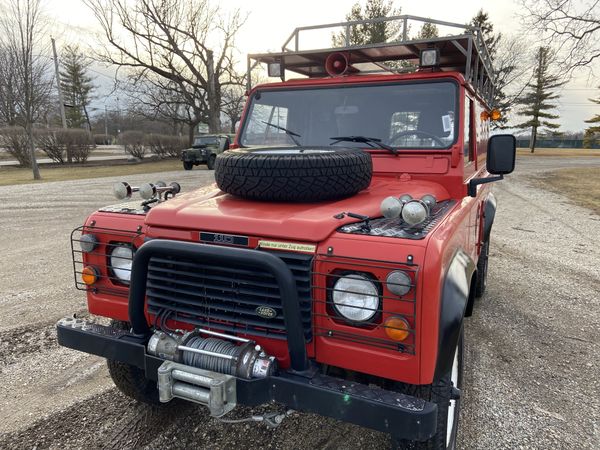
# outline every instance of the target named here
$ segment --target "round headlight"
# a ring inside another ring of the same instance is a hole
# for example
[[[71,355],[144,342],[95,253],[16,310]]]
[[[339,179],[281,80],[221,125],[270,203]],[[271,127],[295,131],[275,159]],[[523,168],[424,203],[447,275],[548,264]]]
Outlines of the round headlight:
[[[386,279],[386,284],[389,291],[396,295],[401,296],[406,295],[410,291],[411,287],[411,280],[410,276],[406,273],[402,271],[398,270],[399,271],[394,271],[389,274]]]
[[[340,277],[334,286],[332,297],[335,308],[343,317],[352,321],[366,321],[372,318],[376,314],[379,307],[379,294],[375,283],[365,276],[358,274],[353,274]]]
[[[401,213],[403,221],[410,226],[415,226],[420,224],[426,220],[429,213],[427,205],[423,202],[419,200],[412,200],[403,205],[402,213]]]
[[[133,257],[133,251],[131,247],[123,245],[117,245],[112,251],[110,255],[110,264],[113,274],[122,282],[129,283],[131,277],[131,273]]]

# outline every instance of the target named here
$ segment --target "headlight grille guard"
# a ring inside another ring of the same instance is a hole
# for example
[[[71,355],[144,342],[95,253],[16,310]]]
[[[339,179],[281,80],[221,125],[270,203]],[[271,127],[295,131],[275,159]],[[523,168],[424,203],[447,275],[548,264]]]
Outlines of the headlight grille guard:
[[[96,293],[104,293],[127,298],[129,289],[111,270],[110,261],[110,255],[115,247],[126,245],[136,248],[140,246],[144,239],[142,234],[136,231],[130,231],[84,225],[76,228],[72,231],[70,239],[75,286],[78,290],[89,291]],[[95,284],[88,286],[81,279],[82,269],[86,266],[93,266],[99,273],[99,280]],[[98,239],[95,248],[90,252],[84,252],[80,246],[83,235],[92,234]]]
[[[358,344],[406,353],[411,355],[415,354],[417,316],[416,307],[417,286],[419,267],[411,262],[397,263],[368,259],[361,259],[321,254],[317,258],[313,275],[313,298],[314,336],[352,342]],[[366,274],[377,287],[380,294],[380,303],[373,318],[364,322],[353,322],[336,313],[332,303],[333,286],[338,279],[350,273]],[[391,293],[386,286],[387,274],[397,270],[403,270],[411,279],[410,291],[406,295],[400,296]],[[409,322],[408,337],[402,341],[393,340],[386,334],[386,328],[393,328],[385,325],[385,319],[398,315]]]

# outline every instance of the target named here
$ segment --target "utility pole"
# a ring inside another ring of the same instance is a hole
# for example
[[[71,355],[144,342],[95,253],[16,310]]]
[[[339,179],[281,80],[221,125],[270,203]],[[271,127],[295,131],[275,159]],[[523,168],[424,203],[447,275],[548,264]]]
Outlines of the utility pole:
[[[55,73],[57,88],[58,92],[59,108],[61,116],[62,126],[65,130],[67,127],[66,117],[64,105],[64,101],[60,79],[59,66],[58,58],[56,48],[55,42],[54,38],[51,38],[52,47],[54,59]],[[72,163],[72,156],[70,151],[68,149],[67,153],[67,157],[68,163]]]
[[[107,115],[107,107],[105,102],[104,109],[104,117],[105,131],[105,135],[108,136],[108,132]]]
[[[55,42],[54,38],[51,38],[54,60],[55,72],[59,101],[59,106],[62,122],[63,128],[67,128],[66,117],[64,105],[64,101],[63,97],[61,84],[60,82],[59,65],[56,48]]]

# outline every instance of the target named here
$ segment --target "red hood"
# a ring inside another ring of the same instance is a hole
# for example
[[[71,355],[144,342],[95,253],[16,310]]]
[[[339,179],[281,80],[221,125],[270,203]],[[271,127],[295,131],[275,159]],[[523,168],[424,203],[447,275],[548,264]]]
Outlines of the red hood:
[[[146,217],[146,224],[151,226],[180,229],[197,230],[266,237],[273,237],[294,240],[318,242],[324,240],[336,229],[346,223],[357,222],[354,218],[335,219],[334,215],[344,212],[350,212],[375,217],[380,216],[380,204],[382,199],[391,195],[399,196],[408,193],[417,198],[428,193],[432,194],[439,200],[449,199],[447,191],[439,184],[425,181],[408,181],[404,182],[388,178],[374,178],[369,188],[350,198],[332,202],[310,203],[276,203],[245,200],[224,193],[213,186],[180,195],[153,208]]]

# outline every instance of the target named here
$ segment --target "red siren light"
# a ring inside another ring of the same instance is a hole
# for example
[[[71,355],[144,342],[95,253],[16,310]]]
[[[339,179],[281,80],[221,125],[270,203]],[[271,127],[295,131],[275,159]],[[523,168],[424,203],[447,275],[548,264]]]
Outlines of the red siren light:
[[[350,65],[350,54],[348,53],[337,52],[331,54],[326,58],[325,65],[325,69],[327,73],[331,76],[340,76],[349,73],[358,71]]]

